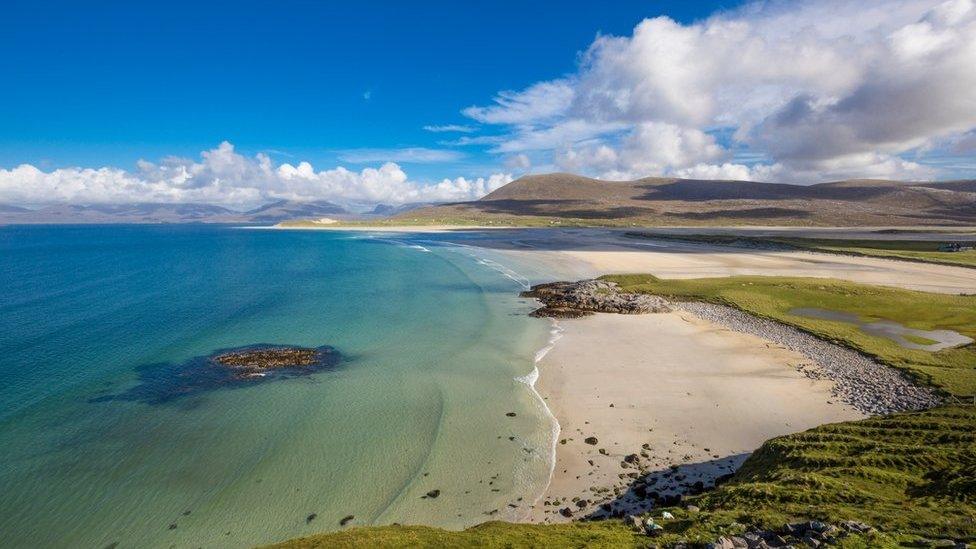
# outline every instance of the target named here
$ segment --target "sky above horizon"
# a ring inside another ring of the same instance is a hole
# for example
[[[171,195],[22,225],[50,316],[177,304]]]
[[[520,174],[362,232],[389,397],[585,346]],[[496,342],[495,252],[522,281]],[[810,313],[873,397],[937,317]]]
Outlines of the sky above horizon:
[[[746,179],[804,184],[855,177],[925,180],[976,177],[976,7],[973,0],[915,0],[715,2],[615,2],[609,8],[571,2],[415,3],[389,2],[87,3],[7,1],[0,32],[0,203],[39,205],[54,203],[198,202],[245,208],[281,198],[362,204],[474,199],[524,174],[563,171],[610,179],[668,176],[711,179]]]

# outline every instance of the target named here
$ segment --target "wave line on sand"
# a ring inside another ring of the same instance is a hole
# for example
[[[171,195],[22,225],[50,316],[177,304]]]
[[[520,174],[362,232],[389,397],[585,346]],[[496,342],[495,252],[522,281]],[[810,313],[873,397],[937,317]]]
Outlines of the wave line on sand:
[[[548,473],[546,482],[539,494],[533,501],[530,508],[534,508],[546,495],[553,478],[556,464],[557,443],[561,430],[560,424],[537,389],[536,384],[540,375],[539,364],[552,349],[562,336],[563,330],[557,320],[549,318],[551,325],[550,336],[546,344],[535,353],[532,371],[525,375],[516,377],[515,380],[527,385],[548,418],[551,426],[549,446]]]

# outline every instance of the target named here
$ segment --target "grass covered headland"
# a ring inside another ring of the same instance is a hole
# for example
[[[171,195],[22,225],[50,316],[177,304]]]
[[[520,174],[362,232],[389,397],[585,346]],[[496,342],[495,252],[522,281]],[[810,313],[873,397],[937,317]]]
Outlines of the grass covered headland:
[[[731,479],[713,491],[686,500],[701,509],[691,513],[684,506],[658,509],[655,518],[667,509],[675,519],[655,519],[665,530],[655,539],[636,532],[620,519],[554,525],[487,523],[458,532],[419,526],[391,526],[358,528],[288,541],[279,546],[291,548],[334,547],[525,547],[630,547],[667,546],[682,541],[701,543],[755,528],[777,528],[790,521],[817,519],[832,523],[853,519],[872,526],[880,531],[842,539],[840,547],[894,547],[923,538],[976,541],[976,410],[971,406],[956,406],[823,426],[800,433],[772,439],[755,452]]]
[[[788,312],[797,308],[818,308],[854,314],[866,321],[889,320],[920,330],[949,329],[976,340],[976,296],[940,294],[868,285],[829,279],[749,276],[697,279],[659,279],[651,275],[611,275],[603,278],[617,283],[627,293],[649,293],[672,297],[679,300],[696,300],[724,304],[804,330],[824,339],[836,342],[869,355],[949,394],[968,399],[976,395],[976,344],[936,352],[908,349],[889,339],[868,334],[850,323],[797,316]]]

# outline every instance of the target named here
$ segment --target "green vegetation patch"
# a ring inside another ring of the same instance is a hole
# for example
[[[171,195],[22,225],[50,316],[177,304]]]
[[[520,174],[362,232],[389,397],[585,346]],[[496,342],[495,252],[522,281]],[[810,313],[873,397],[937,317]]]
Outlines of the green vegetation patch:
[[[755,528],[777,529],[786,523],[815,519],[836,524],[844,520],[862,521],[882,531],[845,539],[839,547],[897,547],[922,537],[936,539],[976,540],[976,409],[970,406],[956,406],[823,426],[800,433],[771,439],[755,452],[729,482],[689,501],[702,510],[690,513],[684,507],[661,509],[653,514],[664,529],[663,535],[652,539],[636,533],[619,520],[548,525],[489,522],[458,532],[419,526],[391,526],[358,528],[288,541],[279,548],[359,547],[629,547],[668,546],[682,540],[700,544]],[[675,519],[660,519],[663,510],[671,512]]]
[[[750,276],[679,280],[673,279],[663,280],[650,275],[611,275],[602,278],[618,283],[624,292],[641,292],[672,297],[681,300],[699,300],[729,305],[759,316],[773,319],[858,350],[892,366],[903,370],[919,380],[958,397],[971,398],[976,394],[976,345],[941,350],[936,352],[908,349],[889,339],[864,333],[857,326],[844,322],[803,317],[788,313],[795,308],[819,308],[855,314],[865,321],[890,320],[921,330],[948,329],[976,339],[976,296],[940,294],[874,286],[830,279]]]
[[[652,540],[627,528],[618,520],[597,522],[580,522],[554,525],[520,524],[501,522],[488,522],[458,532],[423,526],[392,526],[357,528],[335,533],[296,539],[276,546],[294,549],[315,548],[374,547],[427,547],[450,548],[485,547],[493,548],[512,547],[564,547],[571,548],[594,547],[644,547]]]
[[[956,406],[823,426],[800,433],[769,440],[749,458],[729,483],[700,498],[702,508],[720,510],[741,509],[747,523],[751,516],[772,526],[785,517],[802,516],[836,523],[842,520],[859,520],[884,530],[933,538],[973,539],[976,534],[976,408]]]

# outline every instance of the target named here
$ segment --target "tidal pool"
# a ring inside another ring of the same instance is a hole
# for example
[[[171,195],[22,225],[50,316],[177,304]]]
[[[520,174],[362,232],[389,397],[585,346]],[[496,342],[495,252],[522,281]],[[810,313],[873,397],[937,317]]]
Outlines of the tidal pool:
[[[858,315],[846,312],[817,308],[795,308],[787,311],[791,314],[803,317],[842,322],[857,325],[860,330],[868,334],[892,340],[904,348],[930,351],[933,352],[972,343],[973,339],[952,330],[922,330],[909,328],[897,322],[889,320],[884,320],[869,322],[862,321]]]

